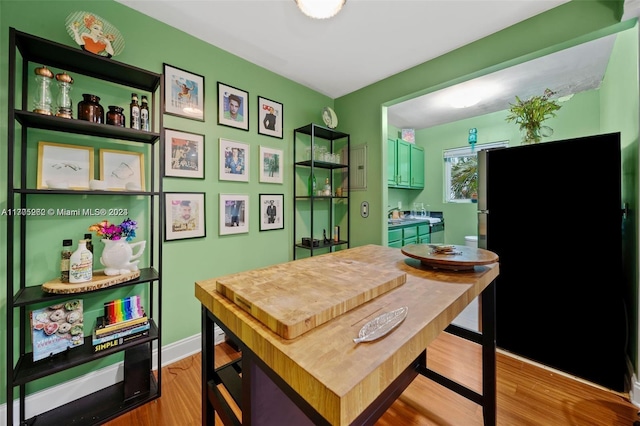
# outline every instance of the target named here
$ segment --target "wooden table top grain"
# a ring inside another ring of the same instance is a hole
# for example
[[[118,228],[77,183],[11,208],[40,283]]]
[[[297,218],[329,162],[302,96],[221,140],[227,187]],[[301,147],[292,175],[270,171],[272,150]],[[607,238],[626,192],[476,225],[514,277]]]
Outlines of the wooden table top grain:
[[[462,271],[435,270],[422,264],[419,260],[405,256],[400,249],[373,245],[366,245],[323,255],[316,258],[330,260],[334,258],[351,260],[407,273],[406,283],[289,341],[279,336],[258,320],[216,291],[216,278],[195,282],[195,294],[199,301],[303,398],[333,425],[348,425],[384,391],[402,372],[451,322],[458,314],[498,276],[499,268],[497,263]],[[404,322],[389,334],[375,341],[356,344],[352,341],[366,322],[383,313],[402,307],[407,305],[409,312]]]

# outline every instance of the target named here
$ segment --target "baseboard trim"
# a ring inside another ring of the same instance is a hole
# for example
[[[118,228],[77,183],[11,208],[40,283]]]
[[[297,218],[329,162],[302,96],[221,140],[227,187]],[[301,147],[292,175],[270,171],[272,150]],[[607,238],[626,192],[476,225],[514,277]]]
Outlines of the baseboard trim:
[[[26,409],[26,418],[29,418],[75,400],[84,396],[112,385],[123,380],[123,363],[120,362],[82,376],[51,387],[27,396],[25,403]],[[163,347],[162,356],[162,367],[168,365],[195,354],[201,351],[201,334],[191,336]],[[19,403],[17,399],[13,403],[14,420],[13,425],[19,425],[18,417]],[[0,423],[5,421],[7,414],[7,403],[0,405]],[[157,371],[157,346],[154,344],[154,362],[153,369]]]

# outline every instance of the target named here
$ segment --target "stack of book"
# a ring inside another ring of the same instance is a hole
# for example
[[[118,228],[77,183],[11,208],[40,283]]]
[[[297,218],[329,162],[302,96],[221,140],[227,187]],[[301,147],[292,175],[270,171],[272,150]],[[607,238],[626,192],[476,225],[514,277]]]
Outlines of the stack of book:
[[[147,317],[141,305],[139,296],[133,296],[122,299],[119,299],[108,302],[104,304],[104,315],[96,319],[96,326],[93,333],[92,341],[95,353],[121,345],[148,336],[150,325]]]

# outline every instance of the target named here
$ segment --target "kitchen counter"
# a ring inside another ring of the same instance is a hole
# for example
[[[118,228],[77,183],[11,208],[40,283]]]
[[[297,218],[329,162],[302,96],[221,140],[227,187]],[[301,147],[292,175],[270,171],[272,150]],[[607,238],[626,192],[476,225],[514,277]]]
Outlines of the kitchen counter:
[[[400,229],[406,227],[413,226],[422,225],[426,224],[432,227],[439,225],[443,225],[444,221],[435,222],[431,222],[427,219],[417,219],[419,218],[413,219],[406,218],[402,219],[388,219],[388,230],[395,229]]]
[[[484,407],[485,424],[495,424],[495,388],[494,281],[499,272],[498,264],[477,267],[472,271],[458,272],[431,269],[404,255],[397,249],[373,245],[367,245],[318,256],[325,259],[337,258],[405,272],[407,277],[404,284],[312,329],[296,338],[288,340],[279,336],[253,316],[216,291],[216,278],[195,282],[195,294],[202,305],[203,347],[202,370],[203,412],[202,425],[213,424],[214,408],[226,424],[234,423],[232,412],[220,402],[223,371],[213,370],[214,321],[239,345],[242,352],[242,363],[232,374],[239,382],[236,401],[242,410],[242,424],[348,425],[353,424],[372,424],[393,402],[419,373],[447,386],[453,386],[426,367],[426,347],[439,335],[452,321],[473,299],[483,292],[483,334],[477,334],[475,341],[483,345],[483,395],[468,390],[452,389]],[[356,344],[352,341],[366,322],[381,314],[403,306],[408,306],[408,316],[399,327],[384,337],[372,342]],[[282,264],[283,269],[293,262]]]

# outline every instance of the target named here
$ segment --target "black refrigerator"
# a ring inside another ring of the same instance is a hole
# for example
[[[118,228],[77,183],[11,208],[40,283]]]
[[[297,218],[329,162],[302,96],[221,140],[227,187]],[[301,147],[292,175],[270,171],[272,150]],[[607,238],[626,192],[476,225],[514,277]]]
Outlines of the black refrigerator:
[[[621,170],[620,133],[613,133],[567,140],[480,151],[478,155],[478,245],[499,255],[500,273],[496,281],[496,343],[499,348],[616,391],[624,391],[625,358],[627,329],[626,308],[623,300]]]

